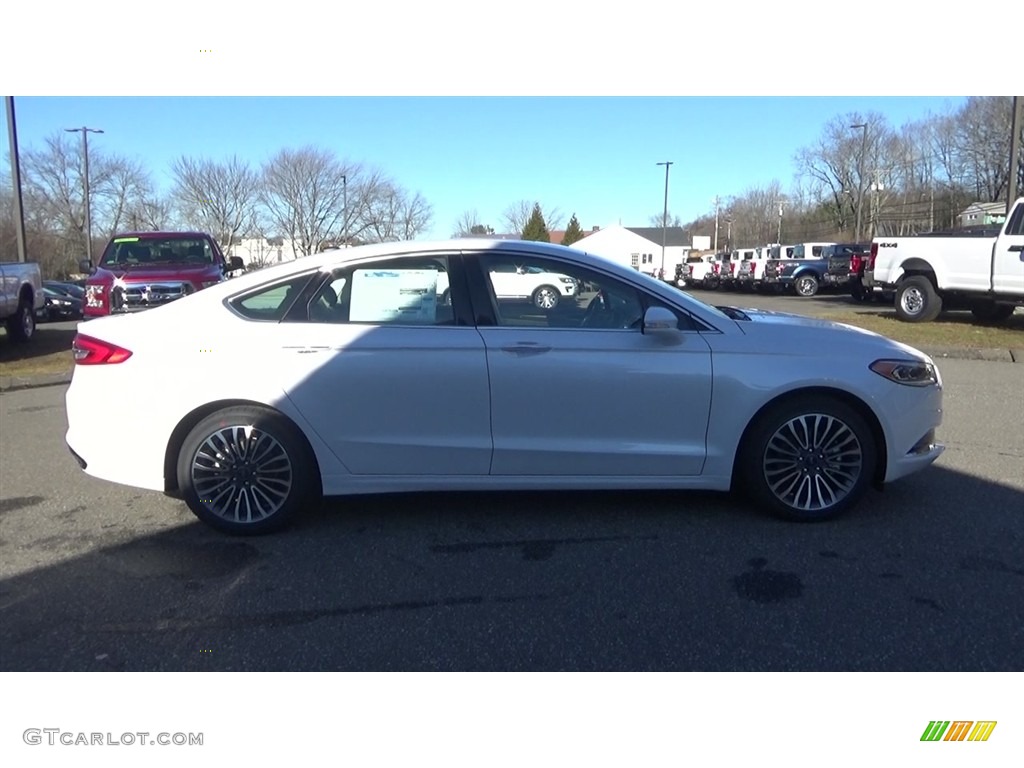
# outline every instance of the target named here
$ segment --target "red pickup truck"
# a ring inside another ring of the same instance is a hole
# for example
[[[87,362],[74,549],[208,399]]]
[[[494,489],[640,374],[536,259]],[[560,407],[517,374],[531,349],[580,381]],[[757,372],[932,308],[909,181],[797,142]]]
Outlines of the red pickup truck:
[[[225,258],[212,236],[201,232],[131,232],[114,235],[109,241],[97,266],[85,259],[80,264],[80,269],[90,275],[86,281],[83,313],[86,319],[113,314],[139,311],[164,304],[225,280],[230,272],[244,268],[240,257]]]

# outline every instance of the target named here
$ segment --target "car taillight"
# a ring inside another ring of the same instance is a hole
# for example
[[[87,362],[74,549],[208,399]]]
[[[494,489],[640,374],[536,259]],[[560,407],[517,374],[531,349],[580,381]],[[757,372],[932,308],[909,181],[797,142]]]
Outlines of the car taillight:
[[[878,244],[873,242],[871,246],[867,269],[874,271],[878,250]]]
[[[862,259],[861,255],[852,255],[850,262],[850,269],[853,273],[859,271],[861,264]]]
[[[76,365],[93,365],[122,363],[132,355],[131,351],[110,343],[82,334],[77,334],[72,345],[72,351]]]
[[[756,268],[757,264],[756,262],[750,262],[749,272],[751,276],[754,276],[756,272]]]

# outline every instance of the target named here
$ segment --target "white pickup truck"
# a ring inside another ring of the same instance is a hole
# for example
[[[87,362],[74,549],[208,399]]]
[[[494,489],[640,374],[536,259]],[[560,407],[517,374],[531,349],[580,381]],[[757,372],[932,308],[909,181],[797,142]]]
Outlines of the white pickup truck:
[[[4,322],[9,336],[13,341],[22,342],[30,340],[34,334],[36,312],[42,310],[45,305],[45,297],[42,287],[41,273],[38,263],[4,262],[0,264],[0,321]]]
[[[978,319],[989,323],[1007,319],[1018,306],[1024,306],[1024,198],[1018,198],[1012,208],[1001,231],[995,236],[989,232],[917,235],[909,237],[877,237],[873,240],[864,282],[866,287],[895,293],[895,309],[899,319],[910,322],[925,322],[934,320],[944,308],[969,308]]]

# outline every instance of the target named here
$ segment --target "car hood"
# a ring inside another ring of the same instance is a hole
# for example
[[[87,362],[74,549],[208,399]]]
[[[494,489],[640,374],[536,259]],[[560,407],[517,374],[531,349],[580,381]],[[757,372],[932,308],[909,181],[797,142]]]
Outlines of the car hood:
[[[766,350],[780,347],[790,353],[803,349],[809,354],[856,348],[861,349],[870,348],[878,354],[898,354],[924,360],[931,360],[926,354],[915,348],[874,332],[835,321],[782,312],[753,308],[717,307],[735,321],[746,336],[755,337],[754,346]]]
[[[100,267],[89,281],[120,279],[127,283],[138,282],[158,282],[162,280],[187,280],[191,281],[200,280],[207,276],[218,278],[221,273],[220,267],[215,265],[201,265],[170,264],[150,267],[138,267],[129,269]]]

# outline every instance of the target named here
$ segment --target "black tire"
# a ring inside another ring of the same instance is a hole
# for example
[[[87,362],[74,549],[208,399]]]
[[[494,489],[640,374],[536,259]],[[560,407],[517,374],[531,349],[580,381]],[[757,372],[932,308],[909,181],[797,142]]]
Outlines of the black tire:
[[[537,288],[532,295],[532,302],[535,307],[547,311],[554,309],[558,304],[560,300],[560,294],[557,288],[549,285],[544,285]]]
[[[794,290],[797,295],[804,297],[811,297],[817,294],[819,289],[819,282],[816,276],[812,274],[802,274],[794,278],[793,284]]]
[[[445,289],[440,298],[440,304],[444,306],[450,306],[451,302],[450,289]]]
[[[1015,309],[1014,305],[1004,305],[998,304],[993,301],[984,300],[973,303],[970,311],[979,322],[988,323],[996,323],[1001,322],[1007,319],[1014,313]]]
[[[741,488],[756,504],[775,516],[791,521],[810,522],[831,519],[845,512],[857,503],[872,482],[878,460],[878,452],[873,435],[864,419],[856,410],[839,400],[825,395],[814,395],[780,403],[762,413],[748,432],[738,457],[737,478]]]
[[[177,463],[177,478],[181,496],[195,516],[213,528],[230,534],[253,535],[279,530],[288,525],[306,506],[318,501],[321,483],[314,456],[304,437],[289,419],[274,411],[256,406],[234,406],[214,413],[200,421],[184,439]]]
[[[897,317],[901,320],[907,322],[929,322],[935,320],[942,311],[942,299],[936,292],[930,279],[923,275],[913,275],[904,279],[897,288],[895,296],[895,308]]]
[[[19,343],[29,342],[35,334],[36,326],[35,313],[31,301],[27,301],[23,298],[19,304],[15,314],[8,319],[6,326],[8,334],[12,341]]]
[[[720,282],[718,278],[705,276],[702,281],[702,287],[707,290],[716,290],[719,288]]]
[[[871,292],[862,285],[859,279],[852,284],[851,291],[851,297],[854,302],[861,303],[865,303],[871,300]]]

